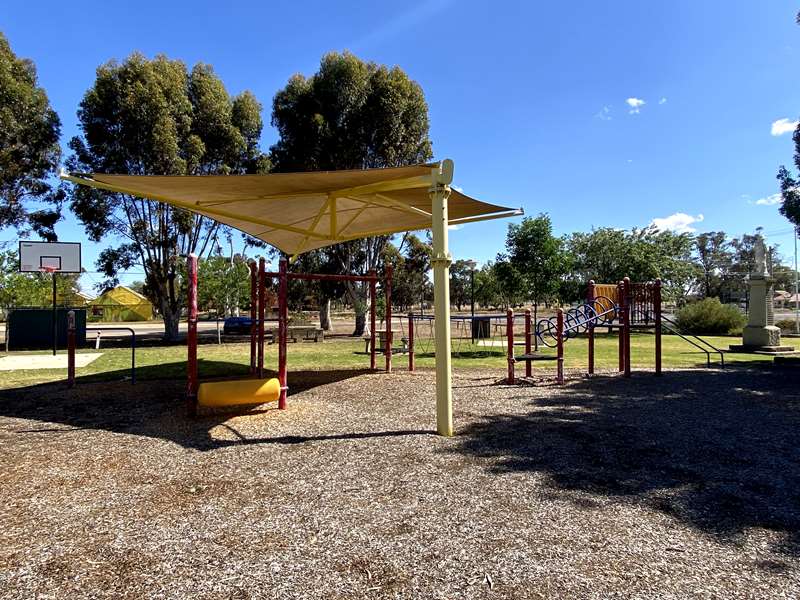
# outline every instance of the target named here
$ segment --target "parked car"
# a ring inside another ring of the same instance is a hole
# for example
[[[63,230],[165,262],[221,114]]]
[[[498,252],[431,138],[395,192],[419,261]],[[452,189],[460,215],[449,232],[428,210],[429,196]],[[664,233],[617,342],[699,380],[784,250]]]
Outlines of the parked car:
[[[227,335],[238,334],[249,334],[250,332],[252,322],[250,316],[240,316],[238,317],[229,317],[225,319],[223,327],[223,333]]]

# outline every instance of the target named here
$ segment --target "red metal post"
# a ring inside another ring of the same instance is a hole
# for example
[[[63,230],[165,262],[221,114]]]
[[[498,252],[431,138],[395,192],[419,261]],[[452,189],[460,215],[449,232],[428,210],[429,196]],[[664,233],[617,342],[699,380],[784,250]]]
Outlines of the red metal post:
[[[531,355],[531,310],[526,308],[525,313],[525,355]],[[532,361],[528,359],[525,366],[526,377],[532,377]]]
[[[595,355],[594,320],[589,317],[591,319],[587,327],[588,341],[588,372],[590,375],[594,374],[595,364]],[[595,306],[595,281],[590,279],[587,290],[587,295],[586,302],[593,310]]]
[[[559,308],[557,311],[557,383],[560,385],[564,383],[564,374],[563,370],[564,356],[564,315],[563,310]]]
[[[76,337],[75,312],[71,309],[67,315],[67,342],[68,364],[68,373],[67,384],[70,389],[75,385],[75,365]]]
[[[415,333],[414,328],[414,317],[413,312],[409,312],[408,319],[409,324],[408,327],[408,359],[409,371],[411,372],[415,371],[414,351],[414,337]]]
[[[259,379],[264,377],[265,327],[266,295],[266,261],[264,257],[260,257],[258,265],[258,317],[257,340],[257,375]]]
[[[662,375],[662,300],[661,295],[662,287],[662,283],[660,279],[656,279],[653,290],[653,298],[655,322],[655,371],[656,375]]]
[[[371,279],[369,282],[370,319],[370,338],[369,342],[370,362],[370,369],[375,371],[376,367],[376,304],[377,296],[375,279]],[[374,277],[375,273],[372,269],[369,273],[370,277]]]
[[[287,348],[288,326],[288,278],[287,274],[288,266],[286,258],[281,258],[279,265],[278,322],[278,370],[280,386],[280,393],[278,405],[279,409],[285,409],[288,389],[287,370]]]
[[[625,350],[625,376],[630,378],[631,372],[631,351],[630,347],[631,343],[631,308],[630,304],[631,290],[631,285],[629,277],[625,277],[624,280],[625,298],[625,342],[624,346]]]
[[[391,296],[392,290],[392,282],[393,268],[390,264],[386,266],[385,289],[385,320],[386,324],[385,345],[385,368],[386,372],[391,372],[392,366],[392,351],[393,343],[392,320],[392,300]]]
[[[514,346],[514,313],[512,309],[508,309],[507,312],[506,332],[507,338],[507,350],[508,372],[507,380],[509,384],[515,384],[515,369]]]
[[[189,414],[193,417],[197,412],[198,370],[197,355],[197,328],[198,312],[197,291],[198,279],[197,274],[198,260],[196,255],[190,254],[188,258],[187,267],[188,280],[187,285],[188,326],[187,341],[188,356],[187,379],[187,399]]]
[[[624,372],[625,368],[625,348],[624,350],[625,338],[624,326],[625,318],[625,293],[624,284],[621,280],[618,284],[618,323],[619,328],[618,341],[618,368],[619,372]]]
[[[257,364],[257,333],[258,327],[257,323],[258,307],[258,280],[257,263],[252,260],[248,262],[250,277],[250,299],[251,303],[250,310],[250,317],[251,321],[250,332],[250,374],[255,376]]]

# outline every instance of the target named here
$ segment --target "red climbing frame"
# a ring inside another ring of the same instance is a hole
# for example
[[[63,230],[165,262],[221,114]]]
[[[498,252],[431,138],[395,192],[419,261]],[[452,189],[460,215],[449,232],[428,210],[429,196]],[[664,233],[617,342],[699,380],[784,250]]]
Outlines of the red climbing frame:
[[[187,276],[188,280],[187,291],[188,321],[187,343],[188,349],[187,380],[187,402],[190,415],[195,415],[197,410],[198,369],[197,358],[197,320],[198,314],[197,291],[197,270],[198,264],[196,255],[190,253],[187,263]]]
[[[376,320],[375,308],[377,297],[376,287],[380,279],[372,270],[367,276],[349,275],[293,273],[288,271],[288,260],[281,258],[278,272],[266,272],[266,260],[262,256],[257,265],[252,260],[250,265],[251,300],[250,357],[250,371],[259,378],[264,378],[264,350],[266,306],[267,302],[266,283],[268,279],[278,279],[278,377],[281,389],[278,404],[279,409],[285,409],[288,386],[287,362],[288,316],[288,280],[303,280],[363,282],[369,284],[370,302],[370,368],[374,370],[376,366],[375,324]],[[197,407],[198,374],[197,353],[197,318],[198,314],[197,295],[197,257],[192,254],[187,261],[188,283],[187,287],[188,325],[187,345],[188,349],[187,384],[187,402],[190,415],[196,415]],[[391,321],[391,289],[392,267],[387,267],[384,282],[387,321],[385,351],[387,372],[391,370],[391,343],[393,336]]]
[[[288,353],[287,349],[288,333],[288,280],[354,282],[361,282],[369,284],[370,304],[370,337],[369,341],[370,369],[376,369],[376,315],[375,311],[377,296],[376,286],[380,279],[372,270],[367,276],[351,275],[296,273],[288,271],[288,260],[281,258],[278,272],[263,272],[263,285],[259,280],[259,298],[266,298],[266,279],[278,279],[278,377],[281,389],[278,405],[279,409],[286,408],[288,385]],[[383,284],[386,298],[386,314],[387,318],[386,341],[384,349],[386,356],[386,372],[391,371],[391,344],[392,338],[391,315],[391,288],[392,268],[387,267]],[[265,301],[259,301],[259,341],[263,340],[263,332],[265,312]],[[259,363],[262,367],[259,371],[260,377],[263,371],[263,356],[259,353]]]
[[[525,355],[531,355],[531,309],[525,309],[525,320],[524,324],[525,330]],[[525,363],[526,371],[526,377],[532,377],[532,361],[526,359]]]
[[[590,322],[587,329],[588,345],[588,371],[589,375],[593,375],[595,366],[595,347],[594,324]],[[595,300],[596,294],[594,281],[590,279],[587,289],[587,296],[586,301],[593,309],[595,306]]]
[[[257,265],[254,260],[249,261],[250,284],[251,288],[250,303],[250,374],[255,376],[257,368],[256,359],[257,337],[257,317],[258,291],[257,286],[258,276]]]
[[[617,284],[617,323],[619,344],[618,353],[619,372],[629,378],[631,374],[631,332],[634,327],[643,328],[653,327],[655,331],[655,375],[662,375],[662,303],[661,291],[662,285],[660,279],[650,283],[631,283],[628,277]],[[557,379],[559,383],[563,383],[564,342],[570,337],[565,331],[565,316],[562,310],[558,309],[556,319],[556,345]],[[514,312],[508,309],[506,323],[508,373],[507,380],[510,384],[515,382],[514,329]],[[588,374],[595,374],[595,324],[590,321],[586,329],[588,341]],[[531,330],[530,310],[525,310],[525,355],[531,355],[531,338],[537,334]],[[592,279],[587,287],[586,304],[596,309],[605,307],[594,304],[598,297],[596,284]],[[526,360],[526,377],[531,377],[531,362]]]

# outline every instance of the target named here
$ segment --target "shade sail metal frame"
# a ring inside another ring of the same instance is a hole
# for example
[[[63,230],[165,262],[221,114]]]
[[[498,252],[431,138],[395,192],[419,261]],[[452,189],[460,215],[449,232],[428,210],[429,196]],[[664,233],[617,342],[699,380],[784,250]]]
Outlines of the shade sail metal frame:
[[[167,203],[208,217],[269,243],[290,256],[345,241],[430,228],[433,208],[428,192],[434,171],[441,171],[441,163],[382,169],[253,175],[158,176],[70,173],[61,175],[66,180],[112,192],[147,198]],[[448,224],[454,225],[518,215],[520,211],[479,201],[456,190],[450,190]]]
[[[163,202],[213,219],[262,240],[291,255],[346,241],[430,228],[432,232],[436,350],[436,395],[437,432],[445,436],[453,435],[451,368],[449,269],[452,260],[448,246],[448,226],[523,215],[523,211],[481,202],[451,188],[454,168],[453,161],[448,159],[437,163],[383,169],[255,175],[165,176],[62,173],[61,178],[76,184]]]

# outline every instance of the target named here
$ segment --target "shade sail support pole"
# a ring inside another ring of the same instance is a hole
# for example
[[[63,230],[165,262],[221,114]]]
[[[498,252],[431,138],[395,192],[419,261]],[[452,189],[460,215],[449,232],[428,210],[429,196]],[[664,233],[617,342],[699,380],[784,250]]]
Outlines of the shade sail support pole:
[[[437,431],[440,436],[453,436],[451,356],[449,270],[452,259],[449,253],[448,242],[448,200],[453,172],[453,162],[447,159],[434,169],[429,194],[432,205],[432,229],[433,253],[432,262],[434,278],[435,338],[436,359],[435,363],[436,375],[436,397]]]

